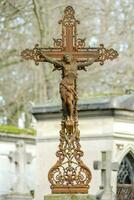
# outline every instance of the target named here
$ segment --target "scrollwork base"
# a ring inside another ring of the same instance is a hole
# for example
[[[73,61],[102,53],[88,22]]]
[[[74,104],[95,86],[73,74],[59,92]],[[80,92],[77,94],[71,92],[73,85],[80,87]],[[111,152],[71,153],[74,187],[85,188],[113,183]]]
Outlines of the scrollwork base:
[[[51,187],[52,193],[88,193],[89,185],[92,175],[91,177],[91,172],[88,167],[84,164],[81,158],[84,154],[81,148],[79,141],[79,136],[80,134],[78,128],[77,122],[74,122],[74,127],[71,131],[66,128],[66,122],[63,120],[61,125],[60,138],[59,150],[56,153],[56,157],[57,155],[58,159],[56,163],[50,170],[48,174],[48,178],[50,183],[51,183]]]

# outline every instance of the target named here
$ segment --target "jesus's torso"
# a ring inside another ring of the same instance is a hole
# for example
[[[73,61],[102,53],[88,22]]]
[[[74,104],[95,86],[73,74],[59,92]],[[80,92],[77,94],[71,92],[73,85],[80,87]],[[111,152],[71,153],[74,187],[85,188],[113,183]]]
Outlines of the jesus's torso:
[[[64,61],[63,66],[63,78],[66,77],[70,77],[72,79],[76,79],[77,75],[77,62],[65,63]]]

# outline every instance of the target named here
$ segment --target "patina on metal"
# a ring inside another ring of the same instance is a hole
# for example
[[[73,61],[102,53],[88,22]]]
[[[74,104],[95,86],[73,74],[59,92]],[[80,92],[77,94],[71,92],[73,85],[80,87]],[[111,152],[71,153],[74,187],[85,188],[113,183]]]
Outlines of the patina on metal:
[[[39,64],[39,62],[48,62],[54,65],[54,70],[62,70],[62,79],[60,83],[60,92],[62,101],[63,113],[61,124],[59,150],[55,153],[58,158],[56,163],[50,170],[48,174],[48,178],[51,184],[52,193],[88,193],[89,185],[92,177],[90,169],[85,165],[81,159],[83,156],[83,152],[80,145],[80,132],[78,128],[77,100],[77,70],[86,70],[86,66],[93,64],[95,62],[99,62],[100,64],[104,64],[104,61],[109,59],[112,60],[118,57],[118,53],[113,49],[105,49],[103,44],[100,45],[100,47],[93,48],[89,47],[85,47],[85,39],[78,38],[77,30],[77,26],[80,22],[75,18],[75,11],[71,6],[67,6],[64,11],[64,15],[63,19],[58,22],[62,25],[62,39],[54,39],[54,47],[50,48],[40,48],[38,44],[32,49],[25,49],[21,54],[23,58],[27,60],[30,59],[35,61],[35,64]]]

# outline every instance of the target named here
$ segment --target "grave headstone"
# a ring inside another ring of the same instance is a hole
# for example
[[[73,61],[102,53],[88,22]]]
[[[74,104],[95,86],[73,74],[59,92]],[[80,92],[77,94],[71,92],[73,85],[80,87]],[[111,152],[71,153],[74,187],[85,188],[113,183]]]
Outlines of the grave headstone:
[[[102,153],[101,151],[102,157],[102,161],[94,161],[94,169],[97,170],[101,170],[101,181],[100,192],[97,196],[97,199],[106,200],[113,200],[112,190],[111,181],[111,172],[114,171],[118,171],[119,165],[117,162],[113,162],[111,161],[112,159],[112,155],[111,151],[103,151]]]

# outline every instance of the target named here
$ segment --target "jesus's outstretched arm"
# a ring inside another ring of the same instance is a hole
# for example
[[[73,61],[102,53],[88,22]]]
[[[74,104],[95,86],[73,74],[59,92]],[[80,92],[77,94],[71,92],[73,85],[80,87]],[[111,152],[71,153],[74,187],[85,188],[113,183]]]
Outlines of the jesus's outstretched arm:
[[[41,61],[50,63],[54,65],[54,70],[58,69],[57,70],[63,69],[61,68],[63,67],[62,63],[56,60],[41,53],[40,54],[41,59],[44,59]]]
[[[36,65],[38,65],[40,61],[41,62],[48,62],[54,65],[54,70],[61,70],[63,66],[62,63],[52,58],[45,55],[45,53],[41,53],[43,52],[38,48],[36,47],[33,49],[26,49],[21,52],[21,55],[24,59],[29,60],[34,60]]]
[[[94,63],[97,59],[95,58],[91,58],[86,61],[88,62],[80,63],[77,65],[78,70],[85,70],[86,72],[86,68],[85,67],[90,65]]]

